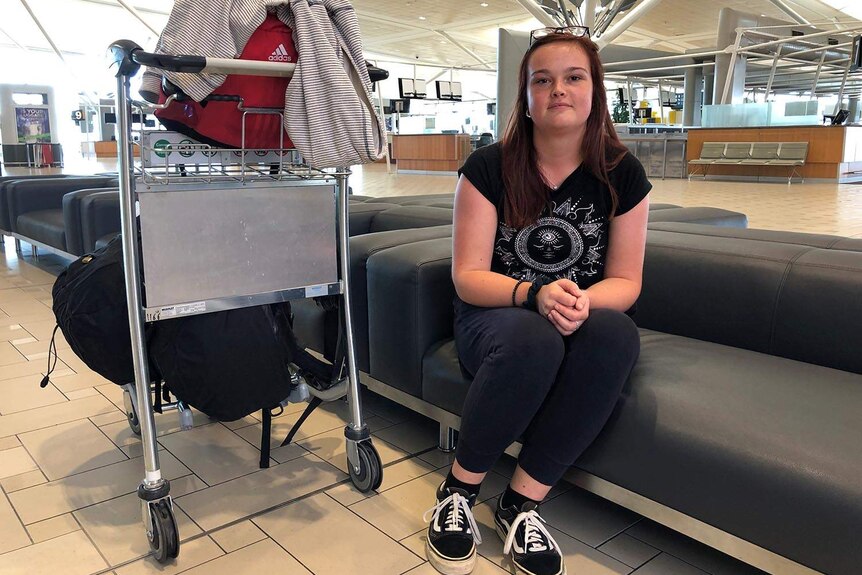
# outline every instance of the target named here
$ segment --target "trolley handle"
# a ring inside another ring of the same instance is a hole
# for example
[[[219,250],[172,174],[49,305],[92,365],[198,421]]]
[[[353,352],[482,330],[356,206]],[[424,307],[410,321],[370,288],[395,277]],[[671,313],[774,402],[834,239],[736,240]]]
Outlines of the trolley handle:
[[[123,75],[131,77],[137,73],[141,65],[175,72],[248,75],[279,77],[292,77],[296,64],[264,61],[215,58],[201,56],[156,54],[146,52],[137,44],[130,40],[118,40],[109,46],[108,53],[110,67],[117,66],[117,76]]]
[[[285,63],[264,61],[214,58],[192,55],[170,55],[145,52],[138,44],[130,40],[119,40],[110,45],[108,52],[110,67],[117,66],[117,76],[122,75],[132,76],[137,73],[141,65],[175,72],[250,75],[281,77],[292,77],[295,67],[295,63]],[[388,78],[389,74],[387,70],[366,63],[371,82],[374,83]]]

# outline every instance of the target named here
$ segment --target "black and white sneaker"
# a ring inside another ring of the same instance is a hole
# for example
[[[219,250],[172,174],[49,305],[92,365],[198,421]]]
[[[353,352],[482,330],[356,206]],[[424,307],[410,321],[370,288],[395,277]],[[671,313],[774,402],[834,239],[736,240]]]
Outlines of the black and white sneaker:
[[[519,572],[529,575],[565,575],[566,571],[559,545],[554,540],[544,525],[545,522],[538,513],[536,503],[529,501],[523,504],[520,510],[515,506],[501,508],[501,495],[495,514],[495,526],[498,534],[504,542],[504,555],[510,555],[513,563]]]
[[[481,536],[471,509],[477,497],[459,488],[445,488],[442,483],[437,492],[437,504],[424,514],[423,521],[430,521],[426,543],[426,551],[428,560],[438,571],[447,575],[465,575],[472,572],[477,560],[476,545],[481,543]]]

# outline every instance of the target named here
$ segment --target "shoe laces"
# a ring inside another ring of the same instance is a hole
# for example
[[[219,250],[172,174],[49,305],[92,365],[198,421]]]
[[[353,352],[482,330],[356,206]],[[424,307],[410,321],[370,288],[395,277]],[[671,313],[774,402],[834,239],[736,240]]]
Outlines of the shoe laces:
[[[508,554],[512,547],[518,527],[523,523],[524,529],[524,548],[526,552],[536,552],[545,551],[551,549],[559,549],[559,547],[544,525],[545,521],[534,509],[519,513],[511,525],[504,544],[504,554]]]
[[[465,522],[466,522],[476,544],[480,544],[482,541],[478,526],[474,517],[467,498],[456,492],[452,492],[449,496],[442,500],[438,501],[436,505],[426,511],[423,516],[423,521],[427,522],[432,521],[436,522],[439,516],[447,509],[444,521],[444,530],[450,532],[463,531]]]

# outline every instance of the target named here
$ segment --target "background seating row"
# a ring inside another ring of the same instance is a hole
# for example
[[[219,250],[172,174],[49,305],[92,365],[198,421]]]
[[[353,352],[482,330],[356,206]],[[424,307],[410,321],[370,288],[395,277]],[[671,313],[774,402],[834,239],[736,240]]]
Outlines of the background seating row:
[[[788,178],[789,185],[794,175],[800,175],[798,170],[806,162],[808,147],[808,142],[704,142],[699,158],[689,161],[689,165],[696,169],[689,171],[689,179],[697,173],[697,168],[701,168],[700,174],[705,178],[708,174],[709,168],[714,165],[771,166],[787,166],[790,170]]]

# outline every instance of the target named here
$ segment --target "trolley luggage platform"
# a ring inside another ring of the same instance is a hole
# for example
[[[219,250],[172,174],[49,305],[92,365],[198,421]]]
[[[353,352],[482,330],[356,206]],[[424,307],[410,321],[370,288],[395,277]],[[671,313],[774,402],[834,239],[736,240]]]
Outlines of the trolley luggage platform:
[[[322,391],[300,382],[297,395],[327,401],[347,396],[351,419],[345,430],[349,474],[356,487],[365,492],[380,486],[383,468],[362,416],[350,313],[349,263],[347,217],[347,168],[316,170],[300,162],[295,150],[218,149],[194,142],[170,142],[169,131],[140,132],[141,167],[135,169],[132,153],[132,106],[144,106],[130,98],[130,79],[143,65],[182,72],[290,76],[295,65],[254,61],[210,59],[197,56],[171,56],[147,53],[131,41],[120,40],[110,47],[117,83],[118,163],[123,250],[135,383],[126,387],[127,412],[132,430],[140,430],[146,474],[138,489],[144,526],[153,555],[161,563],[179,554],[179,536],[168,483],[161,475],[157,450],[144,328],[146,322],[325,295],[339,297],[345,348],[343,372],[333,387]],[[279,110],[247,109],[246,114],[282,114]],[[182,404],[171,406],[181,411],[181,421],[190,414]]]

